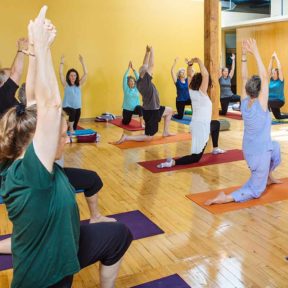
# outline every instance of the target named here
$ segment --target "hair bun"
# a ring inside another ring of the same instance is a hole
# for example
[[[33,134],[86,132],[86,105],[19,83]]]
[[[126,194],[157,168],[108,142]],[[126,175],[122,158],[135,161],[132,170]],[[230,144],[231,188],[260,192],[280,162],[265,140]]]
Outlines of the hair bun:
[[[19,116],[23,115],[25,113],[26,107],[23,103],[20,103],[16,105],[16,115]]]

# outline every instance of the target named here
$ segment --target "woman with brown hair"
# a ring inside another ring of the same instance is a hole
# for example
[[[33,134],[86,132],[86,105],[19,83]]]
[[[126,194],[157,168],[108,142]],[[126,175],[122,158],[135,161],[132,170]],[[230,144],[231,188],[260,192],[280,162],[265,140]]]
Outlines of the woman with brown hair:
[[[226,152],[218,147],[218,142],[220,127],[219,121],[215,120],[211,121],[212,113],[212,103],[207,93],[208,88],[212,86],[212,82],[208,72],[202,61],[198,58],[192,58],[187,64],[191,66],[195,63],[199,64],[200,73],[195,73],[192,78],[189,88],[190,97],[193,109],[192,119],[190,125],[190,129],[192,137],[192,141],[191,154],[177,159],[169,159],[165,162],[156,166],[159,168],[168,168],[177,165],[185,165],[199,162],[202,157],[211,133],[213,145],[213,155]]]
[[[79,212],[75,197],[75,193],[61,167],[55,164],[55,159],[60,159],[67,137],[67,124],[62,115],[61,100],[58,86],[52,62],[50,47],[56,36],[56,29],[49,20],[44,18],[48,7],[44,6],[35,20],[30,22],[29,29],[34,49],[36,64],[35,89],[34,93],[37,106],[37,116],[35,106],[18,105],[10,109],[0,121],[0,157],[2,180],[1,194],[7,209],[9,218],[13,224],[12,243],[13,265],[14,270],[12,284],[12,288],[72,287],[73,275],[83,268],[101,260],[100,271],[100,280],[102,288],[113,288],[122,259],[132,240],[131,233],[125,225],[118,223],[99,223],[80,226]]]

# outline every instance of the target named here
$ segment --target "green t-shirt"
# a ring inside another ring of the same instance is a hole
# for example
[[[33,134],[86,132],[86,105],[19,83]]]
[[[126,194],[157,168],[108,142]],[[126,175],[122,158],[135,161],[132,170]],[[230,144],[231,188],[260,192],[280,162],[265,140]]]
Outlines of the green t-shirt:
[[[58,282],[66,276],[74,274],[80,270],[77,254],[79,245],[80,223],[78,207],[75,198],[75,191],[69,182],[61,167],[54,163],[53,173],[48,172],[36,155],[34,149],[33,144],[30,144],[23,158],[15,161],[9,168],[3,169],[3,164],[1,168],[3,177],[0,194],[1,194],[8,211],[9,219],[13,222],[12,245],[13,264],[14,274],[11,288],[42,288],[50,286]]]

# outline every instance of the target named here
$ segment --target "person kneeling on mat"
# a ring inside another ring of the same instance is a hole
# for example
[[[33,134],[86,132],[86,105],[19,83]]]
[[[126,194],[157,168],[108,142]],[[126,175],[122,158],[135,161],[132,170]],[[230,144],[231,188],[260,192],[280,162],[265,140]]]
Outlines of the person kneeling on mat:
[[[196,63],[200,66],[200,73],[195,73],[189,86],[189,91],[193,108],[193,112],[190,127],[192,138],[192,154],[179,158],[175,160],[170,158],[165,162],[157,165],[157,168],[168,168],[177,165],[185,165],[199,162],[202,157],[211,133],[213,145],[213,154],[220,154],[226,152],[218,147],[218,142],[220,127],[220,122],[216,120],[211,121],[212,113],[212,103],[207,93],[209,87],[212,87],[212,82],[208,72],[202,61],[198,58],[192,58],[188,63],[189,67]]]
[[[122,108],[123,108],[122,117],[123,117],[122,122],[123,125],[128,125],[131,121],[133,113],[134,115],[138,115],[140,120],[140,125],[143,129],[144,128],[143,117],[142,108],[140,105],[139,92],[136,86],[136,82],[139,78],[139,74],[137,72],[133,67],[132,63],[130,60],[128,68],[124,75],[123,80],[123,86],[124,98]],[[135,78],[132,76],[128,76],[131,68],[134,73],[135,77]]]
[[[7,111],[0,121],[0,169],[3,176],[1,194],[7,209],[9,218],[13,225],[12,245],[13,267],[13,274],[12,287],[31,287],[35,288],[50,287],[72,287],[73,275],[83,268],[100,260],[100,284],[102,288],[110,288],[114,287],[121,261],[132,240],[131,232],[125,225],[118,223],[104,223],[88,224],[80,226],[80,218],[74,190],[70,184],[61,167],[55,164],[55,160],[61,157],[67,136],[67,124],[62,114],[60,93],[52,62],[50,47],[54,41],[57,32],[51,21],[44,19],[48,7],[44,6],[36,19],[29,24],[29,34],[33,38],[36,66],[35,89],[33,93],[37,104],[26,108],[24,104],[19,104]]]
[[[177,95],[176,102],[177,114],[173,114],[173,118],[178,119],[183,119],[185,107],[186,105],[190,105],[192,110],[191,100],[190,97],[189,93],[189,89],[188,87],[190,83],[194,73],[192,66],[187,65],[187,77],[186,77],[184,68],[180,68],[177,73],[176,75],[175,71],[175,67],[177,63],[178,59],[179,58],[176,58],[171,69],[171,75],[174,83],[176,87]]]
[[[171,107],[160,106],[159,93],[155,86],[152,82],[152,78],[154,66],[154,52],[153,47],[147,46],[143,64],[140,68],[139,72],[140,76],[137,82],[137,87],[142,96],[143,102],[143,115],[145,123],[145,135],[129,135],[123,134],[121,138],[113,144],[120,144],[124,142],[129,140],[136,141],[151,141],[153,137],[158,131],[158,127],[162,117],[164,118],[164,126],[163,137],[174,135],[169,133],[169,127],[173,111]]]
[[[281,163],[281,155],[279,143],[271,140],[271,119],[268,107],[268,75],[263,63],[255,39],[249,39],[242,42],[242,93],[241,110],[244,123],[243,148],[244,157],[251,172],[251,177],[241,188],[227,195],[223,192],[219,193],[215,198],[206,201],[206,205],[227,203],[230,202],[242,202],[260,197],[269,184],[276,184],[281,182],[273,177],[272,172]],[[253,55],[257,63],[259,76],[255,75],[248,79],[247,52]]]
[[[281,66],[280,60],[277,56],[276,52],[274,52],[270,61],[270,63],[268,69],[268,75],[270,76],[269,91],[269,95],[268,106],[269,108],[272,112],[275,118],[275,119],[279,120],[284,119],[288,119],[288,115],[286,114],[282,114],[280,110],[280,108],[284,106],[285,102],[284,91],[284,79],[283,72]],[[273,61],[275,60],[277,64],[277,68],[273,68]]]

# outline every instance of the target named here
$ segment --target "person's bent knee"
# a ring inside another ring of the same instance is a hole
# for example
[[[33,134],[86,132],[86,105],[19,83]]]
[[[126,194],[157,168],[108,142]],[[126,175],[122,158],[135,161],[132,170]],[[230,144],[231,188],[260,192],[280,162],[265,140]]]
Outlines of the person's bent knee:
[[[102,265],[109,266],[113,265],[119,261],[123,256],[128,249],[133,239],[133,235],[129,229],[125,224],[117,222],[118,223],[111,223],[109,231],[111,237],[108,244],[112,246],[108,249],[109,251],[108,255],[103,259],[101,261]]]

